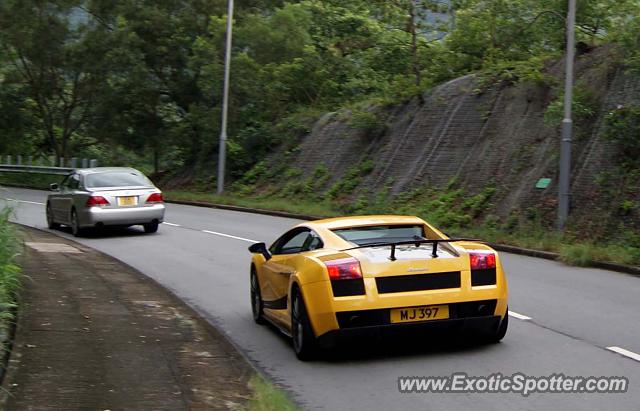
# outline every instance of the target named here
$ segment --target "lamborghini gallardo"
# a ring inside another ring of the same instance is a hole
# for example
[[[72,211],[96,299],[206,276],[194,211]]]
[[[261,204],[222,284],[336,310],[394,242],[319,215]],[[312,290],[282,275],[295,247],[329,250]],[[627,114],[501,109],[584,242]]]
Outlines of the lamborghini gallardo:
[[[450,238],[418,217],[382,215],[335,218],[302,223],[283,234],[268,249],[264,242],[251,245],[250,289],[253,318],[258,323],[270,322],[292,338],[294,351],[300,360],[312,359],[321,348],[334,346],[344,337],[355,333],[414,327],[470,332],[483,342],[499,342],[505,335],[508,325],[507,302],[507,284],[498,253],[485,244],[475,240]]]

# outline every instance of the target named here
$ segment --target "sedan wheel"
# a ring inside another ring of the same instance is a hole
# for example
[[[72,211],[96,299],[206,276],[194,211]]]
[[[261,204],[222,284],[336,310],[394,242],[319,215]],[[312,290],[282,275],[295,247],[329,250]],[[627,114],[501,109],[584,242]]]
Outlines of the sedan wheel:
[[[144,224],[143,226],[145,233],[154,233],[158,231],[159,223],[155,223]]]
[[[50,204],[47,204],[46,209],[46,214],[47,224],[49,229],[57,229],[61,226],[60,225],[54,221],[51,206]]]
[[[252,267],[250,278],[251,288],[251,296],[252,312],[254,321],[259,324],[264,324],[263,311],[263,301],[262,301],[260,289],[256,273],[254,268]]]
[[[315,358],[317,354],[317,342],[313,333],[304,302],[299,291],[295,290],[292,296],[292,308],[291,312],[292,332],[294,350],[299,360],[306,361]]]

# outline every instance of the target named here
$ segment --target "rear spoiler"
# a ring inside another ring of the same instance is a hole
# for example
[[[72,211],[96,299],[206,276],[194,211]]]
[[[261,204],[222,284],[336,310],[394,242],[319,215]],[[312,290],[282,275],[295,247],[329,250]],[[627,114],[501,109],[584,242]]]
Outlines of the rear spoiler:
[[[393,242],[379,242],[348,248],[340,251],[345,251],[357,249],[387,246],[391,246],[391,252],[389,260],[396,261],[395,253],[396,249],[396,246],[403,245],[414,245],[418,247],[422,244],[433,244],[431,258],[437,258],[437,248],[439,243],[445,243],[465,241],[476,242],[484,242],[478,239],[458,238],[453,238],[449,239],[422,239]]]

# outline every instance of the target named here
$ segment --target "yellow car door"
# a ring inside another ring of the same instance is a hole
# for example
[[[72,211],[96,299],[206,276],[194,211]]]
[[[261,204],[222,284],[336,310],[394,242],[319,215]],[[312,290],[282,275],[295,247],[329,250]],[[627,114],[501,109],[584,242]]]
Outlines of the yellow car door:
[[[299,227],[288,232],[275,242],[271,248],[272,258],[262,265],[263,274],[261,291],[265,309],[280,310],[285,310],[287,306],[288,289],[290,276],[295,273],[294,261],[296,256],[303,251],[308,239],[311,235],[311,230],[304,227]]]

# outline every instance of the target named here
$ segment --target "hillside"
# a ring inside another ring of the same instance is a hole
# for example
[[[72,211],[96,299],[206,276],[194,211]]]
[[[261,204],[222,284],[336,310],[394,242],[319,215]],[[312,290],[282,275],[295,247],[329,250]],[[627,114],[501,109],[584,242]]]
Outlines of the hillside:
[[[259,184],[249,185],[254,194],[273,192],[264,186],[278,186],[279,190],[305,192],[314,197],[328,197],[344,205],[358,202],[369,204],[377,198],[391,203],[399,198],[418,203],[433,201],[433,196],[452,191],[481,196],[482,207],[473,210],[472,220],[489,219],[500,224],[533,221],[543,226],[552,226],[555,221],[560,127],[552,113],[556,87],[548,84],[561,84],[563,64],[557,61],[546,69],[552,80],[545,83],[499,82],[489,86],[478,84],[483,80],[471,75],[452,80],[426,93],[423,105],[415,99],[403,105],[387,107],[371,106],[366,109],[375,127],[355,121],[362,113],[346,110],[324,115],[301,140],[299,146],[282,148],[269,159],[268,166],[260,163],[249,180],[262,173]],[[634,231],[640,230],[640,182],[637,169],[629,169],[619,143],[604,137],[606,131],[605,116],[622,107],[640,106],[640,78],[611,63],[611,48],[601,48],[577,58],[577,82],[576,124],[573,148],[572,181],[573,192],[571,225],[576,232],[595,238],[617,232],[619,228]],[[551,178],[551,184],[545,189],[534,188],[539,178]]]

